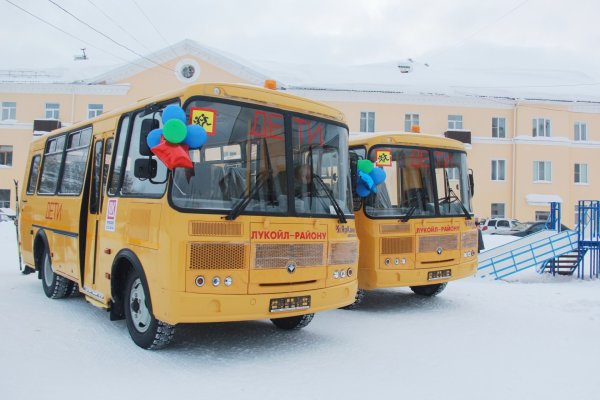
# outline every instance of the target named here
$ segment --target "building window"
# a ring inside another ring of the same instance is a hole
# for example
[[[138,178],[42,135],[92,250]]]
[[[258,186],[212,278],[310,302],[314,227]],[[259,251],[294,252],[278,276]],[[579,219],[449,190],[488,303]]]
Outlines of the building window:
[[[550,212],[546,211],[535,211],[535,221],[538,222],[543,222],[548,221],[550,214]]]
[[[405,132],[412,132],[413,125],[418,127],[420,125],[419,118],[419,114],[405,114],[405,123],[404,128]]]
[[[494,218],[504,218],[505,216],[505,203],[492,203],[491,206],[491,217]]]
[[[101,104],[89,104],[88,107],[88,119],[90,119],[98,116],[102,114],[103,112],[103,105]]]
[[[505,174],[506,164],[505,160],[492,160],[492,163],[491,168],[492,166],[491,177],[492,181],[504,181],[505,179]]]
[[[463,129],[463,116],[461,115],[448,115],[448,129],[451,130],[457,130]]]
[[[10,208],[10,189],[0,189],[0,208]]]
[[[552,182],[552,163],[549,161],[534,161],[533,165],[534,169],[533,174],[533,178],[534,182]]]
[[[574,181],[575,183],[586,184],[588,183],[588,166],[589,165],[585,164],[576,163],[575,165],[574,163]]]
[[[45,119],[51,119],[58,120],[59,118],[59,113],[60,105],[57,103],[46,103],[45,106]]]
[[[9,120],[16,120],[16,102],[2,102],[1,105],[1,119],[2,121]]]
[[[551,137],[551,120],[546,118],[534,118],[532,121],[532,133],[533,137]]]
[[[374,132],[375,130],[375,112],[361,112],[360,117],[360,131],[363,132]]]
[[[505,130],[506,123],[506,119],[502,117],[493,117],[492,120],[492,137],[497,138],[505,138],[506,136],[506,128]]]
[[[587,123],[583,122],[575,122],[574,127],[574,140],[577,141],[587,141]]]
[[[13,150],[13,146],[9,145],[0,145],[0,166],[11,167],[12,167]]]

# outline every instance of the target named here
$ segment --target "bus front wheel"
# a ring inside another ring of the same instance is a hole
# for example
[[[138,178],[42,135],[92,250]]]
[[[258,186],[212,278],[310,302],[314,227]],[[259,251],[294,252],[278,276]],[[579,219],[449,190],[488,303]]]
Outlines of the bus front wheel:
[[[365,295],[365,291],[362,289],[357,289],[354,302],[351,304],[340,308],[350,310],[358,308],[360,304],[361,304],[363,300]]]
[[[48,250],[45,250],[42,256],[41,277],[44,292],[48,298],[57,299],[66,297],[70,281],[63,277],[54,273]]]
[[[297,330],[306,327],[312,320],[314,316],[314,312],[310,314],[308,314],[297,316],[272,319],[271,318],[271,322],[278,328],[284,330]]]
[[[149,299],[147,290],[140,277],[137,272],[133,272],[128,275],[125,297],[125,314],[128,330],[133,341],[140,347],[147,349],[158,349],[164,347],[169,344],[174,335],[175,327],[154,318],[148,304]]]
[[[410,289],[416,294],[422,296],[432,297],[437,295],[443,291],[447,287],[447,282],[445,283],[436,284],[417,286],[411,286]]]

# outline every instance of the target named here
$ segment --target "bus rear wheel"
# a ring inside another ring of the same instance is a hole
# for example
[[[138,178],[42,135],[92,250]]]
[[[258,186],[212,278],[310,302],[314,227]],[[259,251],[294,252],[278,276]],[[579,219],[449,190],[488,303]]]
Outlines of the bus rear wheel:
[[[63,277],[54,273],[51,262],[49,252],[46,250],[42,256],[41,277],[44,293],[48,298],[57,299],[66,297],[70,281]]]
[[[125,314],[128,330],[133,341],[140,347],[146,349],[158,349],[167,346],[171,341],[174,335],[175,327],[154,318],[149,307],[149,296],[146,288],[137,272],[133,272],[128,275],[125,297]]]
[[[278,328],[284,330],[298,330],[303,328],[307,326],[312,320],[314,316],[314,312],[309,314],[301,315],[300,316],[286,317],[281,318],[271,319],[271,322]]]
[[[445,283],[436,284],[417,286],[411,286],[410,289],[416,294],[421,296],[432,297],[437,295],[443,291],[447,287],[447,282]]]

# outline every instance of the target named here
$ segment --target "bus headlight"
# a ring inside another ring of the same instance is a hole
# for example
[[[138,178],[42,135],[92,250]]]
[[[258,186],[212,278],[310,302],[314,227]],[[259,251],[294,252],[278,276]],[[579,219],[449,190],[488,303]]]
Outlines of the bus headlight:
[[[224,280],[224,285],[229,287],[230,286],[231,286],[233,281],[232,278],[233,277],[227,276]]]
[[[335,270],[333,273],[333,277],[334,279],[338,279],[340,276],[340,272],[339,270]]]
[[[195,279],[195,283],[198,287],[202,287],[203,286],[205,282],[205,278],[202,276],[197,276]]]
[[[221,282],[220,278],[218,277],[214,277],[213,276],[212,281],[213,286],[219,286]]]

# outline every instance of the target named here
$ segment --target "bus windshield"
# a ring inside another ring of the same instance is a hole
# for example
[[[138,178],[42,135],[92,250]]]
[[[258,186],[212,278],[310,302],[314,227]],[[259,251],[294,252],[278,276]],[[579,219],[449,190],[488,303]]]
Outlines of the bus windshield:
[[[348,132],[346,127],[300,115],[295,115],[253,105],[220,102],[202,99],[190,102],[186,110],[191,121],[204,127],[207,132],[207,141],[200,150],[189,150],[194,169],[176,168],[170,192],[173,205],[184,210],[221,211],[233,219],[243,212],[254,214],[309,215],[340,216],[340,212],[351,215],[350,175],[347,167],[343,161],[348,157]]]
[[[379,154],[384,154],[390,158],[383,167],[386,172],[386,181],[377,187],[377,193],[365,199],[365,212],[372,217],[396,218],[407,219],[413,217],[460,216],[471,216],[471,197],[469,185],[466,156],[464,152],[436,149],[398,147],[372,148],[368,157],[375,162]]]

